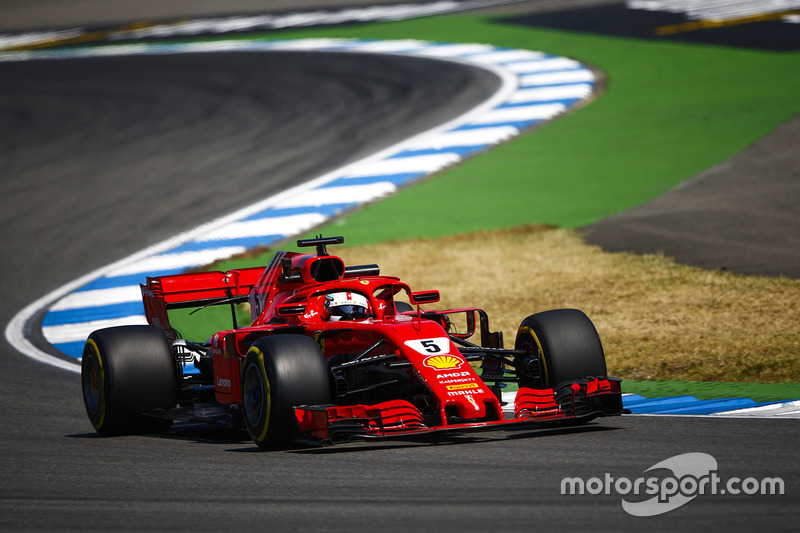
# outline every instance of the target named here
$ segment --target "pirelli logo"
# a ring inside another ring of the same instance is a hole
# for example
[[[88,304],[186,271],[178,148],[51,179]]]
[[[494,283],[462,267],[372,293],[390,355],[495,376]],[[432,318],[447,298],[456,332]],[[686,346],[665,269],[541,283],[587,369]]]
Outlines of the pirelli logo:
[[[472,383],[461,384],[455,385],[449,385],[446,387],[448,391],[460,390],[471,389],[475,389],[480,388],[480,384],[474,382]]]

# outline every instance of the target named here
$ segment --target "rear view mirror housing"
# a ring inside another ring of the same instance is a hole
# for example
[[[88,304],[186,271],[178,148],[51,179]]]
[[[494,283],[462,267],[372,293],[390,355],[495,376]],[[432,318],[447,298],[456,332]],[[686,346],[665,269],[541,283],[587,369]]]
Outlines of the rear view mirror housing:
[[[302,304],[287,304],[278,306],[277,310],[277,314],[284,317],[289,316],[295,316],[304,314],[306,311],[306,306]]]
[[[438,290],[432,290],[430,291],[425,291],[413,292],[409,295],[410,301],[413,305],[419,305],[438,302],[440,299],[440,294]]]

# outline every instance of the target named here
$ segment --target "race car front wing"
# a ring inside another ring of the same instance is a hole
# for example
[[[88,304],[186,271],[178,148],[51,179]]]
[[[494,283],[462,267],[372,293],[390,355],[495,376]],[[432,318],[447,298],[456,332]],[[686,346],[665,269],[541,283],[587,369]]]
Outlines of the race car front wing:
[[[445,419],[438,425],[427,424],[422,412],[410,402],[405,400],[393,400],[374,405],[323,405],[294,407],[302,442],[319,444],[349,441],[355,438],[369,438],[412,435],[446,431],[465,431],[519,425],[554,425],[588,421],[599,416],[614,416],[622,413],[620,380],[613,378],[589,378],[560,384],[556,388],[540,389],[520,387],[515,397],[513,412],[504,411],[505,417],[499,420],[458,421],[454,423]]]

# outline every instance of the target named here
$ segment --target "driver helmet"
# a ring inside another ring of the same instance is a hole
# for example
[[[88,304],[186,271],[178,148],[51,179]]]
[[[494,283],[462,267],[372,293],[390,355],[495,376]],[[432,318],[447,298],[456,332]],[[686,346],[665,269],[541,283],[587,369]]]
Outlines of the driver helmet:
[[[326,295],[324,307],[328,313],[328,320],[332,321],[364,319],[370,317],[369,308],[369,303],[366,297],[360,294],[351,292],[334,292]]]

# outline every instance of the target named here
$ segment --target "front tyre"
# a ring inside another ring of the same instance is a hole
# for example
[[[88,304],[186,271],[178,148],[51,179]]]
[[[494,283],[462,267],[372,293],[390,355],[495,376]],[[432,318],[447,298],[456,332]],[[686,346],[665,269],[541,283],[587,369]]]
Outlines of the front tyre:
[[[173,408],[177,402],[177,371],[170,347],[163,333],[159,328],[151,326],[121,326],[94,331],[88,338],[83,352],[81,377],[84,403],[88,417],[96,431],[102,435],[140,434],[166,431],[172,425],[172,421],[147,416],[142,413],[153,410]]]
[[[256,444],[263,449],[289,448],[296,436],[296,420],[293,407],[301,405],[316,405],[330,403],[331,395],[327,368],[324,358],[315,341],[304,335],[286,335],[269,336],[258,340],[249,348],[242,372],[241,386],[243,418],[248,431]]]
[[[595,328],[590,319],[581,311],[574,309],[558,309],[530,315],[520,325],[515,342],[515,349],[527,351],[534,357],[538,353],[538,372],[532,372],[530,366],[518,360],[518,372],[520,376],[520,386],[535,388],[553,388],[562,382],[576,380],[588,377],[607,377],[607,370],[602,344]]]

